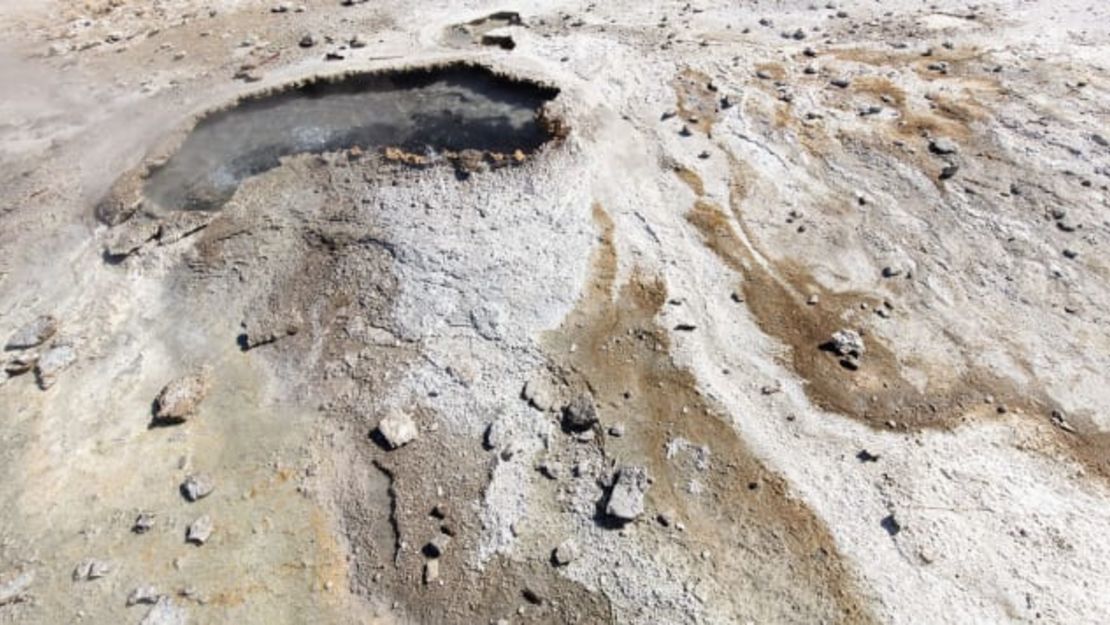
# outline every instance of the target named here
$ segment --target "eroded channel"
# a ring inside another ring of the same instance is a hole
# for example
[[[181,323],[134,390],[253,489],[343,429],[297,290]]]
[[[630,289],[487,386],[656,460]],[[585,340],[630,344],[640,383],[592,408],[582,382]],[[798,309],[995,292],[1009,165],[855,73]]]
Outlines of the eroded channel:
[[[282,157],[306,153],[320,153],[353,148],[374,149],[389,146],[417,155],[472,150],[500,155],[532,152],[552,137],[552,126],[543,119],[543,105],[558,96],[557,88],[511,79],[479,66],[456,64],[431,68],[346,76],[336,79],[313,79],[284,89],[246,97],[233,106],[204,116],[164,165],[152,169],[143,186],[143,196],[160,210],[216,210],[229,200],[243,180],[279,166]]]

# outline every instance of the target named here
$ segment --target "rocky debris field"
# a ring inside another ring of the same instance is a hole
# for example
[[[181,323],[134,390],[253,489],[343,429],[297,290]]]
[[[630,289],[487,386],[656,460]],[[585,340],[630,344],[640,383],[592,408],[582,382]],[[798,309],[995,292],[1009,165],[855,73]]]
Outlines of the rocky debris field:
[[[898,1],[465,2],[182,0],[9,0],[0,10],[0,252],[0,623],[634,623],[1105,623],[1110,541],[1110,331],[1110,6],[1092,0]]]

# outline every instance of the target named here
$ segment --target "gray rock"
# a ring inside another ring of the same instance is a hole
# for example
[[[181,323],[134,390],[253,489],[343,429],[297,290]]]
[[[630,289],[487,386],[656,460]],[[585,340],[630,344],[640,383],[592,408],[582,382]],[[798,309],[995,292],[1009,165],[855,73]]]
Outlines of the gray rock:
[[[376,429],[390,449],[397,449],[415,440],[419,434],[418,428],[410,415],[406,412],[398,408],[391,408],[379,423]]]
[[[155,515],[150,513],[141,513],[138,516],[132,526],[131,531],[137,534],[143,534],[153,528],[155,521]]]
[[[80,562],[75,568],[72,574],[73,581],[92,581],[104,577],[110,573],[112,569],[112,565],[107,562],[95,559],[87,559]]]
[[[211,478],[204,474],[194,474],[186,477],[180,488],[181,492],[188,501],[194,502],[207,496],[214,490],[215,486],[214,482]]]
[[[354,49],[358,49],[363,48],[367,46],[367,41],[361,35],[355,35],[350,38],[349,43],[350,48]]]
[[[5,350],[22,350],[36,347],[44,343],[55,335],[58,329],[58,320],[49,314],[38,317],[20,328],[11,336],[5,346]]]
[[[555,548],[553,555],[553,561],[558,566],[566,566],[578,558],[580,554],[577,543],[572,539],[568,538]]]
[[[568,431],[579,432],[584,431],[592,427],[598,420],[596,407],[591,396],[587,393],[581,393],[563,408],[563,425]]]
[[[203,370],[197,373],[186,375],[169,382],[158,395],[155,402],[154,421],[159,424],[177,424],[182,423],[192,417],[207,394],[209,386],[208,380],[209,376],[207,370]]]
[[[300,38],[299,43],[300,47],[305,48],[309,48],[314,46],[317,42],[315,36],[310,33],[306,33]]]
[[[202,545],[207,542],[213,532],[214,526],[210,515],[203,515],[198,518],[187,528],[186,541],[198,545]]]
[[[623,466],[618,472],[609,496],[606,508],[606,514],[618,520],[626,522],[639,518],[645,512],[645,496],[651,484],[651,479],[644,467],[634,466]]]
[[[833,334],[830,340],[830,344],[832,348],[839,356],[858,358],[862,356],[865,350],[863,339],[859,333],[853,330],[847,329],[842,329]]]
[[[0,576],[0,606],[21,602],[27,599],[27,592],[34,580],[34,573],[30,571],[24,571],[22,572],[11,572],[4,575]]]
[[[35,372],[38,385],[42,390],[46,390],[53,386],[57,379],[58,375],[74,363],[77,358],[76,352],[71,345],[57,345],[42,353],[35,365]]]
[[[162,597],[157,602],[144,617],[139,625],[187,625],[189,619],[187,611],[182,607],[175,604],[167,597]]]

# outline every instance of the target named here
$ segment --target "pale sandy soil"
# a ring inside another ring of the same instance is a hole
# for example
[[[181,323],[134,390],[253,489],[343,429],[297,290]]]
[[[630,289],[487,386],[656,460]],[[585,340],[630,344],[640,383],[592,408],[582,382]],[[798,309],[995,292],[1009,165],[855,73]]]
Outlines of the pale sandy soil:
[[[1110,611],[1107,526],[1110,521],[1110,254],[1110,7],[1098,1],[888,2],[479,2],[9,1],[0,6],[0,342],[40,315],[55,316],[59,330],[40,347],[4,352],[0,404],[0,623],[163,623],[126,598],[148,584],[190,623],[1104,623]],[[311,77],[459,62],[561,90],[544,115],[566,131],[537,151],[464,176],[462,160],[373,150],[294,155],[244,183],[218,213],[187,213],[146,204],[113,226],[97,219],[97,206],[134,209],[146,168],[171,155],[204,112]],[[171,379],[208,367],[211,390],[183,425],[150,428],[153,400]],[[641,517],[619,528],[604,506],[617,469],[641,465],[652,478]],[[77,356],[45,391],[17,363],[68,345]],[[394,410],[413,416],[419,437],[393,451],[370,434]],[[561,408],[584,394],[595,404],[599,424],[582,434],[560,428]],[[820,346],[842,329],[859,331],[866,349],[851,370]],[[211,496],[189,503],[178,486],[199,471],[217,483]],[[186,527],[206,514],[215,528],[203,546],[186,543]],[[98,580],[74,580],[74,568],[91,558],[110,567]],[[239,337],[272,333],[277,341],[243,352]],[[557,563],[552,550],[571,542],[577,557]],[[130,531],[141,513],[156,519],[147,533]],[[520,16],[470,24],[501,10]]]

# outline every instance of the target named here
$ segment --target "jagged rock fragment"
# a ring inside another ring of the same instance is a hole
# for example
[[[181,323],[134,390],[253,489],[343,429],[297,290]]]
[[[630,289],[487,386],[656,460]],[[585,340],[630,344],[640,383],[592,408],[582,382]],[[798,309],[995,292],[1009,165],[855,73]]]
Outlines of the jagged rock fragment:
[[[634,466],[625,466],[619,469],[606,506],[606,514],[620,521],[627,522],[638,518],[645,512],[645,497],[651,483],[651,479],[644,467]]]
[[[574,398],[563,410],[563,425],[568,431],[577,432],[585,431],[593,426],[598,420],[596,407],[591,397],[587,394],[583,393]]]
[[[181,485],[180,489],[184,497],[190,502],[194,502],[207,496],[214,490],[215,485],[213,480],[208,476],[204,474],[194,474],[186,477]]]
[[[577,543],[572,539],[568,538],[557,546],[553,553],[553,562],[558,566],[566,566],[578,558],[580,554]]]
[[[211,517],[208,515],[203,515],[188,526],[186,536],[186,541],[198,545],[203,545],[210,537],[213,531],[214,527]]]
[[[112,569],[112,565],[107,562],[95,559],[87,559],[80,562],[75,568],[72,574],[73,581],[92,581],[104,577],[110,573]]]
[[[378,432],[390,449],[397,449],[413,441],[418,437],[419,431],[412,417],[406,412],[397,408],[391,408],[380,422],[377,428]]]

